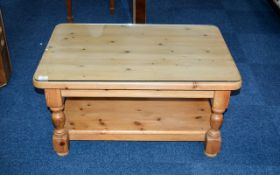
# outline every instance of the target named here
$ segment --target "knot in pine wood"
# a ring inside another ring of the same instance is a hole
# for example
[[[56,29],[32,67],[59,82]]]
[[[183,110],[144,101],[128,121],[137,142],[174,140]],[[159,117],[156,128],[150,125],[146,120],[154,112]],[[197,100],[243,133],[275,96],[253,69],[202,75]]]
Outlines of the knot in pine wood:
[[[198,83],[197,82],[193,82],[192,90],[193,89],[197,89],[198,87]]]

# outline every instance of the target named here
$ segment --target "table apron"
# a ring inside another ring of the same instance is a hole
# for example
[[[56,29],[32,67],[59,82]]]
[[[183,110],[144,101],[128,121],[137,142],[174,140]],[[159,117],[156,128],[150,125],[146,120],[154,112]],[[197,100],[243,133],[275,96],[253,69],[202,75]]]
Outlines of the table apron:
[[[61,90],[61,95],[64,97],[125,97],[146,98],[213,98],[214,96],[214,91],[183,91],[179,90],[179,91],[175,90],[171,90],[165,91],[167,90]]]

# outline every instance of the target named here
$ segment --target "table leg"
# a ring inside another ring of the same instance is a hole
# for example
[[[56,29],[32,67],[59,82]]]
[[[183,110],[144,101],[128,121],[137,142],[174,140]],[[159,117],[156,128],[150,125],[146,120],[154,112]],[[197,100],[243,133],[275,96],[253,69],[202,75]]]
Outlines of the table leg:
[[[146,23],[146,0],[133,0],[133,23]]]
[[[113,15],[115,10],[115,0],[110,0],[110,14]]]
[[[206,135],[205,146],[205,154],[210,157],[215,157],[220,150],[221,146],[221,136],[220,129],[222,125],[223,119],[223,114],[225,111],[227,109],[230,97],[230,91],[216,91],[212,102],[212,113],[210,121],[211,127],[207,133]]]
[[[66,0],[67,8],[67,19],[68,23],[72,23],[73,22],[72,7],[72,0]]]
[[[61,95],[61,91],[57,89],[46,89],[45,92],[46,100],[47,104],[50,109],[52,113],[52,119],[55,129],[54,128],[53,139],[53,146],[58,155],[63,156],[67,155],[69,151],[69,138],[67,130],[64,128],[65,122],[64,105],[64,101]]]

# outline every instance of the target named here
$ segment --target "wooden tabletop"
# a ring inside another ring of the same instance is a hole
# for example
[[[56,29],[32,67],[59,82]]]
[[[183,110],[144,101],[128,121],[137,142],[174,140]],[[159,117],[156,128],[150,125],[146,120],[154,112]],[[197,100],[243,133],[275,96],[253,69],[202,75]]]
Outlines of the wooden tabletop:
[[[34,81],[39,82],[135,82],[241,82],[241,78],[238,70],[222,36],[218,28],[214,26],[204,25],[141,25],[129,24],[125,25],[97,24],[59,24],[55,29],[53,33],[34,76]]]

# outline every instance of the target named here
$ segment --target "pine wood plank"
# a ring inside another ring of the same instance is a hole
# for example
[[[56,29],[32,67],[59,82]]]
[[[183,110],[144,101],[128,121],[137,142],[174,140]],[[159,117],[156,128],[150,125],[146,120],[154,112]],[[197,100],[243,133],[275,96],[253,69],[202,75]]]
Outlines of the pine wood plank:
[[[210,122],[211,109],[208,99],[154,99],[144,98],[146,99],[124,98],[68,98],[66,101],[65,108],[66,122],[65,127],[68,128],[70,140],[154,140],[158,141],[162,140],[169,141],[192,141],[202,141],[205,139],[205,135],[210,126],[209,120]]]
[[[213,98],[214,94],[214,91],[170,91],[150,90],[62,90],[61,93],[63,97],[124,97],[145,98]]]

